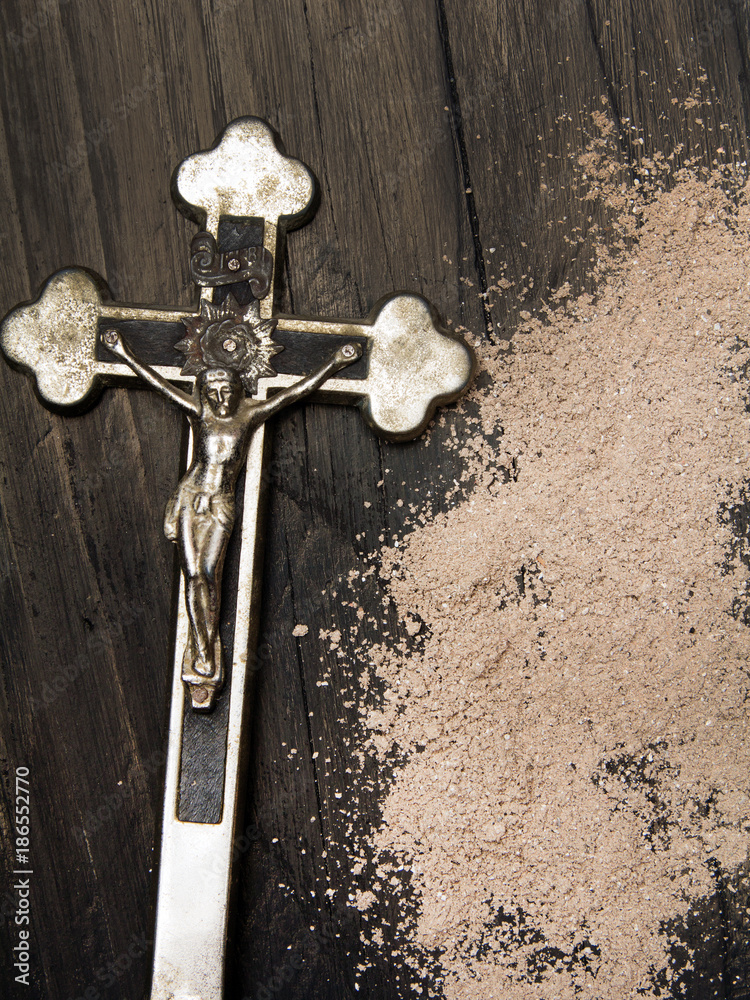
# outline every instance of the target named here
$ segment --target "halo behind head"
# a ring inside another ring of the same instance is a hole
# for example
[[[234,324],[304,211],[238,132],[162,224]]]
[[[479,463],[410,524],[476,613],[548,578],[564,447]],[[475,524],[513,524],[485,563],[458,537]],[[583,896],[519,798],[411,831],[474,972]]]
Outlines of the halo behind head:
[[[184,375],[198,375],[208,369],[236,372],[249,394],[256,392],[259,377],[273,377],[276,373],[270,363],[271,358],[284,348],[272,342],[272,334],[276,324],[276,320],[260,320],[258,301],[254,299],[243,309],[231,294],[218,306],[205,300],[201,302],[201,314],[183,319],[188,334],[174,346],[187,356],[182,369]]]

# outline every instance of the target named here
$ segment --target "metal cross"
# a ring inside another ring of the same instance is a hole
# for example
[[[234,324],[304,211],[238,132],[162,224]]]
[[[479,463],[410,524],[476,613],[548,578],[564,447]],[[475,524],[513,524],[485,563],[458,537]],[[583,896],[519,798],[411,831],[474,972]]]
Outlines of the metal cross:
[[[305,220],[313,199],[314,181],[306,166],[280,151],[270,126],[250,116],[230,123],[212,147],[182,161],[173,178],[173,194],[181,210],[203,227],[191,244],[191,274],[201,293],[194,310],[143,308],[111,302],[103,282],[80,268],[53,274],[33,303],[16,307],[0,326],[0,345],[8,360],[32,375],[43,403],[56,408],[79,408],[94,401],[101,387],[140,379],[186,411],[192,430],[187,469],[167,507],[164,533],[178,544],[182,573],[177,617],[158,886],[151,1000],[222,1000],[233,843],[239,819],[248,733],[249,658],[255,645],[261,594],[259,513],[263,479],[265,420],[283,407],[313,392],[317,401],[358,404],[372,429],[392,441],[417,437],[439,404],[454,400],[464,391],[473,373],[474,357],[464,342],[441,327],[430,305],[418,295],[398,294],[382,300],[365,321],[306,319],[274,314],[274,291],[283,232]],[[244,468],[238,592],[221,595],[222,566],[235,517],[235,493]],[[189,794],[197,783],[201,796]]]

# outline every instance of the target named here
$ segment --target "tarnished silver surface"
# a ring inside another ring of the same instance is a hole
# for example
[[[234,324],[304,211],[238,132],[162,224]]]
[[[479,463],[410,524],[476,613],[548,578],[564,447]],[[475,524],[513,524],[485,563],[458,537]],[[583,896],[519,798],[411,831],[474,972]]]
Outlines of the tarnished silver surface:
[[[364,414],[371,426],[385,436],[396,439],[407,439],[418,435],[426,425],[437,405],[456,399],[467,386],[473,371],[473,356],[463,341],[449,335],[437,325],[433,311],[424,299],[415,295],[399,295],[386,300],[380,308],[368,333],[372,343],[366,391],[363,395]],[[331,384],[329,391],[334,394],[337,387]]]
[[[181,163],[174,175],[174,185],[178,199],[193,210],[192,215],[206,218],[205,229],[215,234],[221,217],[238,218],[258,218],[277,225],[279,220],[302,216],[308,210],[314,194],[313,175],[301,162],[280,152],[271,129],[267,123],[258,118],[246,117],[234,121],[228,125],[213,148],[190,156]]]
[[[265,294],[252,316],[212,305],[213,288],[205,282],[198,310],[158,309],[112,303],[99,292],[104,283],[79,268],[53,274],[35,302],[14,309],[0,327],[0,346],[9,360],[33,376],[41,400],[54,407],[84,405],[103,384],[139,378],[183,408],[193,428],[189,465],[169,506],[164,530],[179,543],[183,569],[176,635],[159,876],[151,1000],[222,1000],[232,853],[240,800],[243,750],[247,743],[247,657],[255,641],[260,595],[258,514],[263,473],[264,421],[282,407],[312,392],[316,400],[359,403],[368,422],[380,435],[399,440],[419,435],[438,405],[457,399],[473,377],[474,357],[464,341],[442,328],[427,301],[414,294],[395,295],[381,301],[365,321],[313,319],[273,315],[274,268],[250,275],[257,261],[276,261],[278,233],[303,220],[313,199],[313,177],[303,164],[279,151],[271,128],[258,118],[241,118],[228,125],[213,148],[186,158],[174,173],[175,200],[216,240],[221,218],[263,220],[263,251],[202,262],[220,283],[235,270],[256,281],[255,295]],[[219,823],[181,822],[178,816],[185,682],[195,709],[211,707],[223,682],[218,642],[218,594],[237,474],[247,461],[233,660],[229,691],[229,725],[222,815]],[[368,373],[361,379],[330,377],[361,354],[359,344],[343,345],[325,366],[301,380],[273,373],[267,348],[257,346],[272,330],[365,339]],[[141,364],[127,348],[116,325],[125,321],[184,323],[185,365],[151,367]],[[254,336],[262,364],[242,368],[238,361]],[[105,323],[104,344],[121,362],[97,359],[97,336]],[[252,399],[236,387],[241,377]]]
[[[72,269],[57,273],[48,280],[39,298],[31,305],[17,307],[4,320],[0,334],[0,343],[7,358],[21,366],[35,377],[38,392],[44,401],[53,405],[65,406],[80,404],[94,389],[99,370],[95,355],[98,323],[101,312],[101,298],[98,286],[91,276],[83,270]]]

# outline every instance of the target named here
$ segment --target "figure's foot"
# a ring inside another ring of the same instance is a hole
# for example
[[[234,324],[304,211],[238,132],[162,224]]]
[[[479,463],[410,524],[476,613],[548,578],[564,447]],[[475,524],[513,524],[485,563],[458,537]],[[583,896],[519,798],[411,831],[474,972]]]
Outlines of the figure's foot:
[[[194,672],[205,678],[211,678],[215,672],[215,665],[212,663],[200,657],[194,657],[192,664],[192,668]]]

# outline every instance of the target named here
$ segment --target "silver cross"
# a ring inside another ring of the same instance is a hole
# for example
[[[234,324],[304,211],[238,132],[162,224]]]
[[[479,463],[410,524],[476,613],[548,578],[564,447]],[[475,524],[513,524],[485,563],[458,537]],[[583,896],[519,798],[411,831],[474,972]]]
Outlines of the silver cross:
[[[113,303],[102,291],[103,282],[80,269],[63,270],[49,278],[36,301],[13,310],[0,326],[0,345],[8,360],[29,372],[44,403],[54,407],[80,407],[94,400],[102,386],[140,379],[186,411],[192,430],[189,464],[166,510],[165,533],[178,544],[182,570],[175,643],[157,902],[151,1000],[222,1000],[233,845],[240,813],[248,732],[248,661],[255,646],[261,595],[259,515],[263,480],[265,420],[284,406],[314,392],[316,401],[357,404],[373,430],[392,440],[407,440],[421,433],[438,405],[457,399],[473,376],[474,357],[464,342],[441,327],[430,305],[418,295],[402,294],[383,299],[365,321],[305,319],[275,314],[273,304],[281,235],[307,218],[314,191],[312,175],[302,163],[280,152],[269,125],[249,116],[230,123],[212,148],[186,158],[174,175],[174,194],[180,208],[203,227],[191,245],[191,273],[201,293],[194,310],[144,308]],[[238,591],[232,595],[234,635],[230,657],[219,642],[222,564],[235,516],[235,485],[245,468]],[[188,767],[193,781],[215,768],[223,763],[223,782],[197,811],[183,791]],[[211,718],[223,733],[218,760],[190,759],[190,741]],[[301,380],[295,349],[319,363]]]

